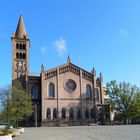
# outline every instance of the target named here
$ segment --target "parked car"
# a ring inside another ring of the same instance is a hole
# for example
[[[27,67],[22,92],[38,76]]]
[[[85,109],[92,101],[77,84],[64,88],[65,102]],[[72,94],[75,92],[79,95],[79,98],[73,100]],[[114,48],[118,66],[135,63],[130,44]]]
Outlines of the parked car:
[[[0,129],[5,129],[6,125],[4,123],[0,123]]]
[[[11,130],[13,127],[14,126],[7,124],[9,123],[0,123],[0,129],[4,129],[8,126]]]

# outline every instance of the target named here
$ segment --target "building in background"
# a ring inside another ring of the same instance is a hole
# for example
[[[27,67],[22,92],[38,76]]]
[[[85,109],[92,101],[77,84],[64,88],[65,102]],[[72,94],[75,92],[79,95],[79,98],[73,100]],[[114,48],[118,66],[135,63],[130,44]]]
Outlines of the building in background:
[[[105,111],[106,106],[104,102],[103,75],[100,73],[99,77],[96,77],[96,72],[94,68],[91,72],[89,72],[79,67],[72,63],[70,58],[68,55],[67,62],[64,64],[49,70],[46,70],[43,64],[41,66],[41,71],[39,75],[30,74],[29,67],[29,60],[30,40],[26,31],[23,20],[22,15],[20,15],[19,21],[17,27],[16,32],[12,34],[12,81],[13,85],[15,80],[21,80],[23,86],[30,95],[31,95],[34,106],[34,113],[30,118],[26,119],[24,123],[30,126],[42,126],[51,123],[51,125],[66,124],[78,125],[81,124],[102,122],[110,119],[107,115],[105,118],[103,111]]]

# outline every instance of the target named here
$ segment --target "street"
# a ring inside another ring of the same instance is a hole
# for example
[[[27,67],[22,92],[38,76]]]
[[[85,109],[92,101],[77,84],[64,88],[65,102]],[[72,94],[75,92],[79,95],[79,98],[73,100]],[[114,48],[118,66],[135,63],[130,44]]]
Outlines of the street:
[[[116,126],[82,126],[64,127],[49,127],[31,128],[25,128],[25,132],[19,136],[16,137],[12,139],[15,140],[140,140],[140,126],[138,125],[120,125]]]

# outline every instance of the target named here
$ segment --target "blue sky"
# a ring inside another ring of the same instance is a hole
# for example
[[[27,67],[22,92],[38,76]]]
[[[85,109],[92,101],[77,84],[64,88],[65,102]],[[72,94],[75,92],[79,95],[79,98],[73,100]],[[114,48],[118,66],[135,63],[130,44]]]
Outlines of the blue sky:
[[[40,73],[41,65],[43,62],[46,70],[57,66],[66,63],[67,56],[70,55],[72,62],[90,72],[94,66],[98,76],[101,71],[104,76],[104,84],[112,80],[123,81],[129,82],[140,87],[140,7],[140,1],[138,0],[64,0],[11,0],[13,1],[6,0],[4,1],[0,1],[0,64],[0,87],[2,87],[11,84],[12,61],[11,42],[10,38],[12,34],[16,29],[20,13],[22,12],[24,21],[30,40],[31,45],[30,52],[30,72]]]

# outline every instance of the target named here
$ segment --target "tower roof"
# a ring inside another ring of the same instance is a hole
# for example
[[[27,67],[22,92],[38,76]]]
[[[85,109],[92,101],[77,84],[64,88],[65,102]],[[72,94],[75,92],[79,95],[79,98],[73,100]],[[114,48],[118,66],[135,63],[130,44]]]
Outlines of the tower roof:
[[[24,23],[21,13],[20,15],[20,19],[19,17],[18,25],[16,30],[15,37],[20,38],[25,38],[27,34],[24,24]]]

